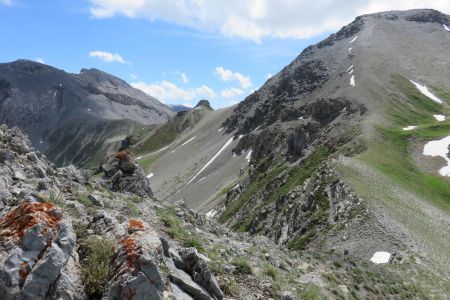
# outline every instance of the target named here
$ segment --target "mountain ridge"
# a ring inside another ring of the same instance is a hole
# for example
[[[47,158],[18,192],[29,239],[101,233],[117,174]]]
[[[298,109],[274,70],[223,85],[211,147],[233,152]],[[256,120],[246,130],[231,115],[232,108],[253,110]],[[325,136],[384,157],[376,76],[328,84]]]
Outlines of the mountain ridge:
[[[0,63],[1,96],[0,101],[0,122],[13,126],[19,126],[27,131],[34,146],[45,153],[49,153],[51,159],[59,165],[76,164],[86,163],[86,158],[77,158],[82,152],[84,147],[90,147],[103,148],[102,153],[112,145],[101,144],[107,140],[124,138],[138,131],[139,126],[146,127],[166,122],[174,114],[172,110],[154,98],[132,87],[119,78],[96,69],[82,69],[79,74],[67,73],[61,70],[39,63],[26,60],[18,60],[11,63]],[[110,132],[100,131],[97,139],[83,140],[81,132],[85,135],[89,132],[96,132],[96,127],[102,128],[106,126]],[[64,130],[73,132],[72,140],[64,138]],[[66,153],[67,141],[72,145]],[[57,151],[61,153],[51,155]],[[73,130],[79,128],[77,132]]]

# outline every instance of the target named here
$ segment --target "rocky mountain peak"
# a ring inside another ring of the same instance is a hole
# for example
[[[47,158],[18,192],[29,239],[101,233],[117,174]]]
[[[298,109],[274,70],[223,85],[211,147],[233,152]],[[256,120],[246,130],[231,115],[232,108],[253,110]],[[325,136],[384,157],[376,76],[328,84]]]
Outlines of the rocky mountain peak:
[[[196,105],[194,108],[194,109],[197,108],[205,108],[210,110],[214,110],[213,109],[210,104],[208,100],[200,100]]]

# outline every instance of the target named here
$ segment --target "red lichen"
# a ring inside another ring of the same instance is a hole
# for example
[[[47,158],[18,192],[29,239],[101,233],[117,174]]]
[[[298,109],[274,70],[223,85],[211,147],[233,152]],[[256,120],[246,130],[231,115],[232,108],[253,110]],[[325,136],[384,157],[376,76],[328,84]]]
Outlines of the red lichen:
[[[19,270],[19,274],[22,279],[24,279],[29,275],[30,271],[30,269],[28,267],[28,263],[26,262],[21,262],[20,265],[21,269]]]
[[[138,259],[142,253],[141,248],[141,247],[133,238],[127,237],[121,241],[121,244],[126,256],[125,259],[128,267],[131,268],[135,267]]]
[[[116,153],[115,153],[114,157],[122,161],[123,160],[127,159],[129,157],[129,153],[126,151],[121,151]]]
[[[132,299],[136,294],[136,292],[132,289],[130,287],[126,287],[122,292],[123,297],[126,299]]]
[[[25,269],[20,269],[19,272],[20,277],[23,279],[25,279],[29,274],[30,273],[29,270]]]
[[[47,231],[56,227],[59,223],[59,218],[50,212],[55,208],[54,204],[37,202],[35,203],[23,203],[5,215],[0,220],[0,237],[17,237],[22,238],[24,235],[27,229],[31,228],[39,223],[43,224]]]
[[[128,229],[131,230],[137,231],[138,230],[143,230],[145,226],[144,227],[144,223],[141,220],[137,219],[130,219],[128,223]]]

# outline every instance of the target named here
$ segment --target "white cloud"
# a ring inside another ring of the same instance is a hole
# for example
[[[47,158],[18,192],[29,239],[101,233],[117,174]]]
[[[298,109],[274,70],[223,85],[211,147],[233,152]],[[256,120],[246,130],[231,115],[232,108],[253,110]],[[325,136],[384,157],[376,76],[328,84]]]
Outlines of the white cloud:
[[[231,70],[223,68],[224,67],[218,67],[215,69],[215,73],[222,81],[226,82],[231,81],[237,81],[243,89],[247,89],[251,87],[252,86],[252,82],[249,76],[245,76],[240,73],[236,72],[232,72]]]
[[[40,58],[36,58],[35,61],[39,63],[44,64],[45,63],[44,59]]]
[[[139,76],[133,73],[131,75],[130,73],[130,77],[134,80],[136,80],[140,77]]]
[[[235,100],[231,100],[229,103],[230,106],[234,105],[239,103],[240,101]]]
[[[195,88],[184,89],[179,87],[175,84],[169,81],[163,81],[156,83],[152,84],[148,84],[144,82],[139,82],[131,83],[132,86],[139,89],[148,94],[164,102],[171,101],[190,101],[203,98],[209,99],[213,99],[217,97],[216,93],[212,89],[205,85]]]
[[[123,63],[121,64],[130,63],[125,60],[124,60],[122,56],[116,53],[114,53],[103,51],[91,51],[90,53],[89,51],[89,56],[94,58],[98,58],[105,62],[110,62],[108,63],[114,62]]]
[[[450,13],[450,0],[404,0],[400,1],[384,0],[349,0],[345,1],[337,0],[253,0],[249,1],[235,0],[216,0],[212,1],[196,0],[91,0],[91,15],[96,18],[107,18],[119,15],[131,18],[146,18],[151,21],[161,20],[207,32],[219,32],[226,36],[244,38],[259,42],[264,38],[308,38],[329,31],[335,31],[352,20],[358,15],[386,10],[421,8],[432,8],[440,10],[446,13]]]
[[[183,103],[182,105],[186,107],[193,108],[193,105],[190,103]]]
[[[189,79],[187,75],[185,74],[187,73],[181,72],[180,75],[181,81],[184,85],[185,84],[189,83]]]
[[[220,93],[221,97],[226,98],[234,98],[238,96],[243,95],[245,92],[243,90],[236,88],[227,88],[229,89],[225,89]]]
[[[273,78],[273,74],[272,73],[268,73],[267,75],[266,73],[265,79],[267,80],[271,78],[272,76]]]

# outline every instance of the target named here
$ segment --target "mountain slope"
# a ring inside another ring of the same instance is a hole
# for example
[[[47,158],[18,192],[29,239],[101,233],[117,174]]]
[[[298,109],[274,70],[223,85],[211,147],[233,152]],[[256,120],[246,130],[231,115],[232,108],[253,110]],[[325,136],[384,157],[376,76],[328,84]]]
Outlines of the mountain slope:
[[[119,141],[129,135],[135,134],[150,125],[164,123],[173,115],[172,110],[157,100],[130,86],[124,81],[111,75],[95,69],[84,69],[78,74],[71,74],[43,64],[24,60],[19,60],[14,62],[0,64],[0,122],[13,126],[21,127],[27,131],[34,146],[46,154],[53,161],[59,165],[66,165],[72,163],[79,165],[88,165],[89,159],[85,153],[94,150],[103,152],[114,142]]]
[[[355,21],[316,45],[306,48],[299,57],[231,111],[229,117],[217,118],[202,129],[199,125],[175,141],[180,145],[194,137],[178,157],[167,149],[153,161],[149,172],[154,173],[150,181],[160,197],[169,200],[184,199],[190,207],[199,210],[238,231],[265,235],[277,243],[296,250],[334,251],[367,260],[378,251],[401,253],[402,257],[418,258],[432,268],[445,273],[449,265],[450,236],[447,229],[450,221],[450,180],[438,172],[445,164],[445,158],[422,155],[424,145],[431,140],[438,140],[449,135],[450,91],[448,50],[450,46],[450,33],[441,25],[450,23],[449,16],[433,10],[413,10],[380,13],[358,17]],[[210,135],[194,143],[206,127]],[[163,168],[172,171],[159,178],[158,172],[164,173]],[[216,131],[224,125],[221,140]],[[209,173],[221,179],[209,181]],[[195,177],[200,170],[203,174]]]
[[[346,249],[358,256],[368,258],[380,246],[390,251],[414,249],[433,262],[436,267],[446,269],[440,262],[449,261],[448,252],[450,237],[445,229],[449,223],[449,207],[450,184],[448,178],[437,176],[436,169],[424,172],[421,161],[431,160],[415,150],[414,159],[411,147],[422,149],[427,140],[444,137],[449,134],[448,121],[438,121],[433,115],[448,115],[450,111],[448,53],[450,34],[442,25],[450,22],[449,16],[432,10],[414,10],[403,12],[388,12],[358,17],[354,22],[318,44],[307,48],[299,57],[238,106],[231,117],[224,122],[228,131],[244,135],[234,152],[252,149],[256,172],[252,170],[241,191],[223,200],[219,219],[238,230],[262,233],[292,248],[318,247],[328,249]],[[370,213],[365,215],[353,204],[346,188],[353,188],[361,198],[361,202]],[[419,90],[426,86],[435,96],[426,96]],[[333,162],[332,171],[323,165],[324,160]],[[415,204],[406,204],[404,195],[408,195]],[[432,231],[441,238],[429,239]],[[415,125],[417,130],[403,130]],[[438,103],[432,99],[437,97],[443,101]]]

